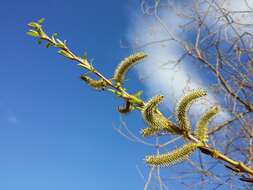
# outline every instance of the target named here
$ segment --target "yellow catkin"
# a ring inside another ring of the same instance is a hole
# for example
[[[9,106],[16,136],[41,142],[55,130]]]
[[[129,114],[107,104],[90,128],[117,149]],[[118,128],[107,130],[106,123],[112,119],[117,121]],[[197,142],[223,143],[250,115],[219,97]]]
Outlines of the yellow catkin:
[[[147,127],[141,130],[142,135],[145,137],[152,136],[158,134],[162,132],[168,134],[166,133],[177,134],[182,134],[181,130],[175,126],[169,121],[167,122],[169,123],[160,128],[156,127]]]
[[[188,118],[188,112],[189,108],[194,101],[195,100],[208,94],[207,93],[205,90],[201,89],[197,89],[195,90],[189,91],[189,92],[182,96],[182,97],[179,101],[176,107],[176,111],[177,122],[179,126],[185,133],[189,133],[191,130],[191,126],[190,121]]]
[[[116,82],[123,83],[126,74],[131,67],[132,67],[141,60],[145,58],[147,55],[143,52],[138,52],[138,53],[131,55],[123,60],[117,67],[114,73],[114,79]]]
[[[188,158],[190,154],[192,154],[200,145],[196,143],[188,143],[170,152],[163,154],[158,155],[154,155],[146,156],[145,161],[148,164],[152,166],[170,166],[180,162]]]
[[[142,115],[144,119],[144,120],[148,125],[155,125],[154,118],[155,120],[154,115],[157,114],[157,108],[158,104],[162,102],[163,98],[163,96],[161,95],[157,95],[159,96],[152,97],[149,101],[145,103],[145,105],[142,110]],[[154,127],[156,126],[152,126]]]
[[[148,126],[149,127],[142,130],[142,134],[145,136],[148,136],[156,134],[162,131],[164,131],[175,134],[180,134],[180,130],[168,119],[157,109],[158,104],[163,100],[163,96],[161,95],[159,95],[152,98],[147,102],[142,110],[142,115],[145,122],[146,122]]]
[[[202,142],[204,143],[208,141],[208,125],[209,123],[213,118],[219,111],[220,110],[218,106],[214,106],[210,108],[201,116],[196,125],[195,134],[196,138],[197,138]]]
[[[162,130],[157,129],[159,128],[148,127],[143,129],[142,128],[141,132],[144,137],[146,137],[154,135],[160,132]]]
[[[95,80],[90,78],[90,77],[83,75],[82,74],[80,78],[84,81],[90,86],[93,88],[98,90],[101,89],[105,88],[107,85],[107,84],[103,79]]]

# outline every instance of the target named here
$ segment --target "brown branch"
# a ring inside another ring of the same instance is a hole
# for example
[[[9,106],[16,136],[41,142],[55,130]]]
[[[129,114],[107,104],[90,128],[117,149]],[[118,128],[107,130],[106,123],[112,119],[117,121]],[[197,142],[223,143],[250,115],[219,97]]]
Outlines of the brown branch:
[[[245,112],[243,112],[238,114],[233,118],[229,120],[226,121],[220,125],[217,126],[212,129],[212,130],[207,134],[212,135],[223,128],[227,126],[231,123],[237,120],[238,119],[242,118],[242,117],[248,113],[250,112],[247,111]]]
[[[229,94],[239,102],[244,105],[247,110],[249,111],[253,111],[253,106],[248,104],[248,103],[243,100],[238,96],[236,94],[232,89],[227,83],[226,81],[217,69],[205,59],[204,60],[203,53],[203,52],[198,49],[197,53],[199,54],[195,55],[192,53],[190,53],[190,55],[197,59],[201,62],[208,66],[208,67],[217,77],[221,83],[222,85]]]
[[[229,164],[239,172],[242,173],[246,173],[251,175],[252,177],[253,175],[253,169],[252,169],[241,162],[240,161],[236,161],[228,157],[217,150],[212,148],[206,147],[206,146],[204,147],[200,147],[201,152],[214,158],[225,162]]]

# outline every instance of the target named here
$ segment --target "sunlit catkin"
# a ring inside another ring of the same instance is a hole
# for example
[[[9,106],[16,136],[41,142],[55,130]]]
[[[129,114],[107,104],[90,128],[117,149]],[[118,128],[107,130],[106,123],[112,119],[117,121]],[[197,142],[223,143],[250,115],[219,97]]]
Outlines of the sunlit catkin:
[[[202,142],[204,143],[208,141],[208,125],[209,123],[213,118],[219,111],[219,107],[218,106],[214,106],[210,108],[201,116],[196,125],[195,134],[196,138],[197,138]]]
[[[154,155],[146,156],[145,160],[147,164],[151,165],[152,166],[170,166],[174,164],[178,163],[188,158],[190,154],[194,152],[199,146],[199,144],[195,143],[188,143],[190,144],[186,144],[170,152],[163,154],[158,155]]]
[[[189,108],[194,101],[195,100],[208,94],[207,93],[205,90],[201,89],[198,89],[190,91],[187,94],[183,95],[181,99],[179,101],[176,107],[176,114],[177,122],[179,126],[184,132],[185,133],[189,133],[191,130],[191,126],[190,121],[188,117],[188,112]]]
[[[131,68],[141,60],[145,58],[147,55],[143,52],[138,52],[138,53],[131,55],[123,60],[117,67],[114,73],[114,80],[119,83],[123,83],[126,74],[130,68]]]
[[[80,78],[88,84],[88,85],[97,90],[105,88],[107,85],[107,84],[103,79],[95,80],[90,78],[90,77],[83,75],[81,75]]]
[[[142,115],[145,122],[147,123],[148,127],[148,128],[143,129],[142,132],[143,136],[148,136],[153,135],[160,132],[160,131],[164,131],[175,134],[181,134],[179,129],[157,109],[158,104],[163,100],[163,96],[161,94],[150,99],[145,105],[142,110]]]
[[[160,132],[161,132],[161,129],[160,128],[148,127],[147,128],[141,129],[141,134],[145,137],[146,137],[150,136],[155,135]]]

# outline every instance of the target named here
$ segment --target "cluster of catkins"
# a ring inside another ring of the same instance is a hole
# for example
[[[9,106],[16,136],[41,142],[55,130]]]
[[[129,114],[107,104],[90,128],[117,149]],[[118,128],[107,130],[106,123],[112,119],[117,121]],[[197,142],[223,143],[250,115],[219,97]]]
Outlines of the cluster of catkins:
[[[188,142],[182,146],[170,152],[162,154],[156,155],[152,155],[146,156],[145,160],[147,164],[155,166],[168,166],[177,163],[186,159],[192,153],[198,148],[205,145],[208,140],[208,125],[211,119],[219,112],[219,106],[214,106],[208,109],[200,118],[196,124],[195,130],[192,134],[191,124],[188,115],[188,111],[191,105],[198,99],[202,97],[207,95],[206,91],[202,89],[198,89],[187,92],[178,102],[175,112],[177,121],[177,126],[173,123],[158,110],[157,106],[161,103],[163,99],[163,95],[158,95],[152,98],[148,101],[144,103],[144,105],[141,109],[142,116],[147,126],[146,128],[142,129],[141,133],[145,137],[156,135],[161,133],[166,134],[182,135]],[[140,52],[129,56],[126,58],[119,64],[114,73],[114,76],[109,80],[114,82],[117,85],[121,86],[125,80],[125,76],[129,70],[137,63],[146,57],[146,53]],[[91,78],[86,75],[82,75],[80,79],[84,80],[87,84],[95,89],[104,89],[108,87],[106,81],[102,80],[104,79],[95,80]],[[131,102],[126,101],[125,106],[118,108],[118,111],[123,114],[131,111]],[[195,139],[195,141],[189,140],[189,135],[192,135]]]
[[[159,95],[152,98],[146,103],[142,111],[142,114],[145,122],[147,123],[148,127],[143,129],[142,132],[143,136],[145,137],[161,133],[161,132],[171,134],[182,135],[189,142],[189,135],[192,135],[197,141],[191,141],[176,149],[170,152],[163,154],[146,156],[145,160],[149,165],[162,166],[168,166],[177,163],[186,159],[192,153],[198,148],[205,145],[208,140],[208,125],[211,119],[217,114],[219,110],[219,106],[214,106],[208,109],[200,118],[196,124],[196,128],[193,134],[192,133],[191,125],[190,121],[188,117],[188,112],[189,108],[195,100],[208,94],[202,89],[196,89],[185,94],[179,101],[176,107],[175,112],[178,126],[175,125],[160,112],[157,108],[158,104],[163,100],[163,96]]]

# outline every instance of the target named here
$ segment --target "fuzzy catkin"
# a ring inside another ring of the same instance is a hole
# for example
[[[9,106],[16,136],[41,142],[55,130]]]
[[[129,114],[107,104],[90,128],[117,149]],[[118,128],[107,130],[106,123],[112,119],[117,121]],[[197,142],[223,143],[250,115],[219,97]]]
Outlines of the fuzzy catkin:
[[[158,104],[163,100],[163,96],[162,95],[158,95],[156,96],[151,98],[145,105],[142,110],[142,115],[145,122],[151,127],[152,127],[156,128],[157,126],[156,121],[157,123],[156,117],[154,117],[158,114],[157,109]]]
[[[197,89],[195,90],[189,91],[188,93],[183,96],[182,97],[178,102],[177,106],[176,107],[176,114],[177,122],[179,126],[184,132],[189,133],[191,130],[191,126],[190,121],[188,117],[188,112],[189,108],[195,100],[208,94],[207,93],[205,90],[201,89]]]
[[[143,52],[138,52],[138,53],[131,55],[123,60],[117,67],[115,70],[114,75],[114,80],[119,83],[123,83],[125,78],[125,76],[129,69],[131,68],[141,60],[145,58],[147,55]]]
[[[199,146],[199,144],[195,143],[190,143],[183,145],[183,146],[172,151],[167,153],[158,155],[154,155],[146,156],[145,160],[147,164],[151,165],[152,166],[170,166],[174,164],[178,163],[188,158],[190,154],[192,154]]]
[[[142,129],[141,132],[144,137],[146,137],[154,135],[160,132],[161,130],[158,128],[150,127],[149,127]]]
[[[107,84],[103,79],[95,80],[87,76],[83,75],[82,74],[80,78],[84,81],[90,86],[93,88],[98,90],[101,89],[105,88],[107,85]]]
[[[219,107],[218,106],[214,106],[210,108],[204,113],[203,114],[198,121],[196,125],[195,134],[196,138],[197,138],[202,142],[204,143],[208,141],[208,125],[213,118],[219,111]]]
[[[180,130],[168,119],[157,109],[158,104],[163,100],[163,96],[162,95],[158,95],[158,96],[153,97],[147,102],[142,110],[142,115],[145,122],[147,123],[148,127],[142,130],[143,137],[144,136],[150,136],[158,133],[162,131],[164,131],[175,134],[180,134]]]

